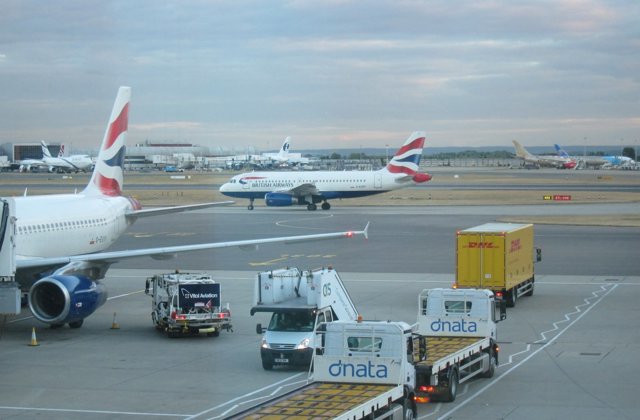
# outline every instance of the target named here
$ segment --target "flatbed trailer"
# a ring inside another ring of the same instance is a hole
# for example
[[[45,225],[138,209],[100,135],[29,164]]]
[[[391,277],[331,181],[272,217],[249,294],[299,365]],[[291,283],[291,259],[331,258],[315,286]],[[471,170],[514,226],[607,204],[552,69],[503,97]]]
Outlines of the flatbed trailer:
[[[269,405],[263,406],[247,414],[240,414],[231,418],[238,419],[270,419],[275,420],[301,418],[326,419],[345,419],[363,418],[388,405],[389,400],[394,401],[403,397],[403,386],[321,382],[323,383],[312,383],[288,393],[273,401]]]
[[[410,325],[402,322],[372,321],[335,321],[323,324],[317,342],[321,344],[314,353],[313,368],[306,384],[281,396],[275,397],[249,409],[233,415],[230,419],[338,419],[342,420],[383,419],[412,420],[416,415],[416,407],[413,398],[414,369],[412,360],[408,360],[408,355],[412,354],[413,333]]]

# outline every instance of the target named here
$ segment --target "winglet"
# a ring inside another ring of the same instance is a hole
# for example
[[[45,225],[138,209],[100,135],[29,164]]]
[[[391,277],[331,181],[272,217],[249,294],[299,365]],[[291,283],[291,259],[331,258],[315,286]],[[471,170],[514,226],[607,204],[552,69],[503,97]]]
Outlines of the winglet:
[[[368,229],[370,225],[370,222],[368,221],[363,231],[364,236],[367,241],[368,239]]]

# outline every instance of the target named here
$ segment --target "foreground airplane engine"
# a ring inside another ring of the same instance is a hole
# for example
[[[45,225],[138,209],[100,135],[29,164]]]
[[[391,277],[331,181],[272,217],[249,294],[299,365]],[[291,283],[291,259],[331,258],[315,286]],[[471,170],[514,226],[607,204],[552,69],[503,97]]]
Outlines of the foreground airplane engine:
[[[290,194],[282,193],[266,193],[265,196],[265,202],[267,206],[290,206],[298,203],[299,200]]]
[[[37,319],[53,326],[60,326],[65,323],[69,323],[70,328],[79,328],[82,324],[84,319],[105,303],[107,298],[107,289],[102,283],[91,280],[83,276],[67,276],[57,275],[40,279],[31,288],[28,296],[30,309]]]

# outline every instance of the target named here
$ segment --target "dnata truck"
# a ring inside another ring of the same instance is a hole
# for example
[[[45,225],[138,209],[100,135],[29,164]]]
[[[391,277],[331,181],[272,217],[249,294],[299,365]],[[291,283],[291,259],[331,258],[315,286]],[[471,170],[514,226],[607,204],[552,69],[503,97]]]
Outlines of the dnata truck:
[[[263,369],[270,370],[275,365],[310,365],[315,344],[315,331],[318,324],[339,320],[357,320],[358,313],[338,273],[330,267],[309,271],[301,271],[296,268],[288,268],[257,273],[254,291],[254,304],[250,311],[252,316],[258,312],[272,313],[270,321],[266,329],[259,323],[256,327],[257,334],[262,334],[260,351]]]
[[[416,398],[420,403],[435,400],[450,402],[455,400],[459,384],[477,376],[488,378],[492,377],[498,364],[497,323],[506,318],[506,306],[503,299],[496,300],[492,291],[484,289],[450,289],[439,288],[423,290],[419,295],[419,308],[416,329],[419,340],[418,353],[416,365]]]
[[[169,337],[175,337],[185,334],[205,334],[209,336],[218,336],[221,330],[232,331],[231,316],[228,304],[226,308],[221,307],[220,285],[209,274],[184,273],[177,272],[155,275],[146,279],[145,293],[152,298],[152,310],[151,315],[153,323],[158,330],[165,331]]]
[[[536,248],[534,257],[534,229],[532,224],[488,223],[482,225],[458,231],[456,237],[456,277],[454,287],[488,289],[505,298],[508,307],[515,306],[517,299],[523,296],[532,296],[534,291],[534,262],[541,261],[541,250]]]
[[[492,292],[484,290],[434,289],[423,291],[419,296],[418,322],[414,325],[391,321],[339,321],[323,324],[317,331],[317,346],[307,384],[234,415],[232,419],[287,418],[377,419],[388,418],[409,420],[417,417],[417,403],[432,401],[438,397],[446,401],[454,401],[458,384],[479,375],[491,377],[498,362],[498,348],[495,341],[497,322],[506,317],[505,305],[497,306]]]

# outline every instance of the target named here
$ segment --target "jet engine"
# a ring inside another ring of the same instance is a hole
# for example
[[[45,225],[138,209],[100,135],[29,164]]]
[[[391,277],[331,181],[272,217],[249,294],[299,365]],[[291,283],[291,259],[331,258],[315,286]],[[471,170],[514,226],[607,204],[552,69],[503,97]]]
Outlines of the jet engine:
[[[296,199],[292,195],[284,193],[267,193],[265,196],[265,201],[267,206],[290,206],[296,204]]]
[[[107,298],[107,289],[102,283],[91,280],[83,276],[55,275],[39,279],[31,288],[28,295],[29,307],[36,318],[43,322],[57,326],[67,323],[73,328],[77,328],[81,326],[84,319],[105,303]]]

